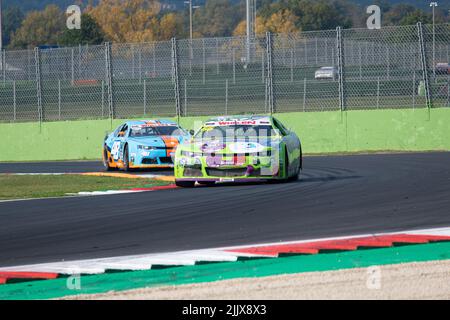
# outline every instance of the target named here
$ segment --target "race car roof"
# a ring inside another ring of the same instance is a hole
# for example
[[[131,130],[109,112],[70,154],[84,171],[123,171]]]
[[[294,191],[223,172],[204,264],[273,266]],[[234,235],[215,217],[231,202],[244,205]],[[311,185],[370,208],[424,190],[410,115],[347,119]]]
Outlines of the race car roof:
[[[171,120],[161,119],[151,119],[149,120],[141,120],[129,121],[128,124],[130,126],[147,126],[145,125],[152,126],[177,126],[179,125],[175,122]]]
[[[212,118],[205,122],[204,126],[224,126],[236,124],[251,125],[271,125],[271,117],[263,115],[255,115],[245,116],[239,115],[241,116],[228,116],[218,117]]]

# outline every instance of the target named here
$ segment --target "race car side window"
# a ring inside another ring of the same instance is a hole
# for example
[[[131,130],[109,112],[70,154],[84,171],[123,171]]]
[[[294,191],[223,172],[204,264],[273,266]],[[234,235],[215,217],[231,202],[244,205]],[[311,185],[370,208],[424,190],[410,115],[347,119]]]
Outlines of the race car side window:
[[[120,130],[121,126],[120,126],[118,127],[117,127],[113,133],[113,137],[117,137],[119,132],[120,132]]]
[[[273,121],[275,126],[280,132],[283,136],[286,136],[288,134],[288,130],[277,120],[274,117]]]
[[[120,129],[118,133],[122,132],[126,133],[124,135],[125,137],[128,129],[128,125],[126,124],[124,124]]]

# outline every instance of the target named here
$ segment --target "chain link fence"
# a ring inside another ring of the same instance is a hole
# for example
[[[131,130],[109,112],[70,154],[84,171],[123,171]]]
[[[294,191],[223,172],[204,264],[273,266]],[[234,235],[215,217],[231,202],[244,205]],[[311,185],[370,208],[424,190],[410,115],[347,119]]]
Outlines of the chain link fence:
[[[0,67],[0,122],[49,121],[80,119],[121,118],[164,116],[190,116],[234,114],[374,109],[450,107],[450,24],[424,25],[418,24],[413,26],[387,27],[378,30],[358,29],[341,29],[293,34],[267,34],[253,38],[248,44],[245,37],[209,38],[177,40],[137,44],[110,44],[65,48],[6,51],[1,52]]]

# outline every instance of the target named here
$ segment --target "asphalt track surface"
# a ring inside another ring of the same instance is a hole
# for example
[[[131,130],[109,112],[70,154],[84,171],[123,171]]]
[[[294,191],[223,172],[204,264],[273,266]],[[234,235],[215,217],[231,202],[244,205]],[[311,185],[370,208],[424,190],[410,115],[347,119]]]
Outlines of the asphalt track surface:
[[[68,260],[184,250],[338,236],[450,226],[450,153],[421,153],[415,154],[397,154],[309,157],[305,158],[303,175],[298,182],[274,184],[224,185],[191,189],[174,189],[143,193],[91,197],[32,200],[0,203],[0,266],[7,266]]]

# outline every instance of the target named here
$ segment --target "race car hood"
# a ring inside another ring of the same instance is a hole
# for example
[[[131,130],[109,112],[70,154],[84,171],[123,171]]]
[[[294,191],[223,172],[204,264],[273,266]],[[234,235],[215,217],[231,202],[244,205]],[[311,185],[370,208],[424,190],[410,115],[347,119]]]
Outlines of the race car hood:
[[[128,138],[128,141],[131,142],[135,143],[138,145],[142,145],[156,147],[176,147],[178,144],[183,142],[186,137],[181,135],[179,136],[156,136],[136,137]]]
[[[263,152],[271,149],[276,146],[278,146],[280,142],[279,138],[269,138],[257,140],[253,139],[236,139],[220,140],[198,139],[194,139],[179,146],[182,151],[187,151],[197,153],[214,153],[218,154],[243,153],[252,153]]]

